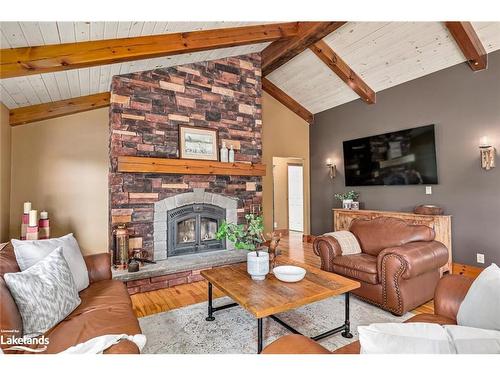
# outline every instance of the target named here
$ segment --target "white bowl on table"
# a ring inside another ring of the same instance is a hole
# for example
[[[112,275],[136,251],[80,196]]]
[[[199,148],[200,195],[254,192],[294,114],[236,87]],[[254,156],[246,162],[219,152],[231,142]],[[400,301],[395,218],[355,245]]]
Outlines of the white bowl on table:
[[[290,266],[286,265],[284,266],[280,266],[273,268],[273,272],[277,279],[284,282],[297,282],[303,279],[306,274],[306,270],[300,267],[294,266]]]

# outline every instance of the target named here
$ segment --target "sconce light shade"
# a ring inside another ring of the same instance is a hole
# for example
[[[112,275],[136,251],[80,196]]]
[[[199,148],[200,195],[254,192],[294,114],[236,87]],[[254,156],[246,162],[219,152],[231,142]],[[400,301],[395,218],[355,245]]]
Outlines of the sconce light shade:
[[[489,170],[495,167],[495,162],[496,150],[491,144],[487,137],[483,136],[480,140],[480,145],[481,167],[486,170]]]
[[[328,158],[326,161],[326,164],[329,169],[329,173],[330,179],[331,179],[335,178],[336,174],[336,166],[337,165],[333,164],[332,160]]]

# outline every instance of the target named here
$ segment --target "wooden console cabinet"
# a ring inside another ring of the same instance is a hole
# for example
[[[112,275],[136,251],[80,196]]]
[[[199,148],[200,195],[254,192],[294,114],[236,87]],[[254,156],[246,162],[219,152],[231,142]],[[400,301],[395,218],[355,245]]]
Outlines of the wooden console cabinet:
[[[392,212],[388,211],[358,210],[333,209],[333,231],[344,230],[348,230],[350,225],[351,221],[358,218],[371,219],[378,217],[392,217],[400,219],[412,224],[426,225],[434,229],[436,235],[435,240],[441,242],[448,248],[449,254],[448,263],[441,268],[441,273],[452,273],[452,249],[451,226],[451,215],[421,215],[408,212]]]

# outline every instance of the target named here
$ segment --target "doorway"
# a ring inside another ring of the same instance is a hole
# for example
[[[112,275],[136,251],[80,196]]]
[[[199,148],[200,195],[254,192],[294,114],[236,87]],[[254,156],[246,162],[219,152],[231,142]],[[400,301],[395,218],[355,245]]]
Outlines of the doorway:
[[[284,235],[290,231],[297,232],[302,232],[306,229],[305,216],[306,211],[305,204],[305,198],[306,190],[304,177],[304,160],[301,158],[287,157],[273,157],[273,230],[282,232]]]
[[[304,200],[303,193],[304,195],[303,182],[303,164],[288,164],[287,168],[288,182],[288,229],[292,231],[303,232],[304,230]]]

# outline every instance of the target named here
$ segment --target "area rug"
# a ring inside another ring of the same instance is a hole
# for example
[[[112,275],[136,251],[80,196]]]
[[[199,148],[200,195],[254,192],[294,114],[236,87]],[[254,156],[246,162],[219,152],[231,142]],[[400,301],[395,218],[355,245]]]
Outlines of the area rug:
[[[145,317],[139,319],[141,329],[147,338],[147,343],[142,352],[148,354],[160,353],[183,354],[233,354],[256,353],[257,347],[257,323],[255,317],[239,306],[215,312],[215,321],[209,322],[205,320],[207,313],[207,303],[205,302]],[[344,298],[340,296],[313,303],[285,313],[277,314],[280,318],[302,333],[311,336],[322,333],[342,324],[344,317]],[[331,351],[357,340],[357,326],[378,322],[401,322],[410,318],[414,314],[408,313],[401,317],[397,317],[372,305],[364,302],[352,296],[350,300],[350,311],[351,331],[354,335],[354,339],[347,339],[337,334],[319,342]],[[286,329],[271,319],[267,317],[264,321],[264,335],[265,345],[271,343],[276,339],[289,333]],[[214,306],[232,302],[228,297],[224,297],[214,300]]]

